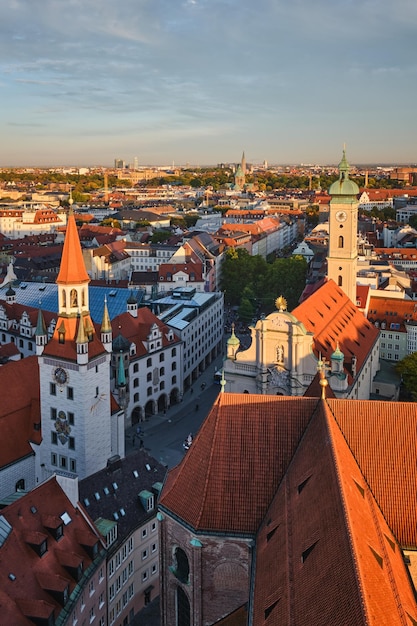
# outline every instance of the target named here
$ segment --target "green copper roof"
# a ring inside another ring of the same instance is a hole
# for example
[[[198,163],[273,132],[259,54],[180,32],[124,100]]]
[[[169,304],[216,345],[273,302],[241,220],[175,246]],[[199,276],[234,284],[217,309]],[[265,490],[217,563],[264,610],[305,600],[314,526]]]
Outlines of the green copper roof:
[[[344,359],[344,355],[341,351],[339,347],[339,344],[337,344],[336,350],[333,352],[331,356],[331,360],[336,360],[343,361]]]
[[[45,322],[43,314],[40,308],[38,311],[37,324],[35,334],[37,336],[42,336],[47,334],[47,331]]]
[[[359,188],[357,184],[349,178],[349,171],[350,167],[347,161],[345,151],[344,149],[343,152],[342,159],[338,166],[339,170],[339,179],[332,184],[329,189],[329,194],[332,196],[357,196],[359,192]]]

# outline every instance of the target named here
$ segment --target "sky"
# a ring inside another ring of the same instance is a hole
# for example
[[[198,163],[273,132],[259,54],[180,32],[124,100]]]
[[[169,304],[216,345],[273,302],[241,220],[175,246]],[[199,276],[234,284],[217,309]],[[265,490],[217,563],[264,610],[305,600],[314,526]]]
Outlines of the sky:
[[[416,0],[138,0],[3,0],[0,4],[0,167],[72,165],[113,167],[115,157],[132,164],[136,156],[140,165],[208,165],[239,161],[244,150],[247,162],[338,164],[344,143],[350,163],[417,163],[417,4]]]

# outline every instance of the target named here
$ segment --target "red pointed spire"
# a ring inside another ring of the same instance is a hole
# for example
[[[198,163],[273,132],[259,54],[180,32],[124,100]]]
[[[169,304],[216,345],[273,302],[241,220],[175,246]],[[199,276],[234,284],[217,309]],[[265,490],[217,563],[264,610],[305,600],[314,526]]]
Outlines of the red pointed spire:
[[[78,283],[89,282],[90,279],[86,270],[76,224],[72,210],[69,214],[59,273],[56,282],[59,284],[74,284]]]

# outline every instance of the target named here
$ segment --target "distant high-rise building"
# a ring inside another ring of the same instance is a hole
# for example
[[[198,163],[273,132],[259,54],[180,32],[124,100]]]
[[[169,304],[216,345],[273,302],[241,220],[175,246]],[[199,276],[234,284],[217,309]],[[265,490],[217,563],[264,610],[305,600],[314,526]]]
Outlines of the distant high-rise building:
[[[117,159],[117,157],[114,161],[114,167],[117,169],[124,169],[125,167],[125,161],[121,159]]]

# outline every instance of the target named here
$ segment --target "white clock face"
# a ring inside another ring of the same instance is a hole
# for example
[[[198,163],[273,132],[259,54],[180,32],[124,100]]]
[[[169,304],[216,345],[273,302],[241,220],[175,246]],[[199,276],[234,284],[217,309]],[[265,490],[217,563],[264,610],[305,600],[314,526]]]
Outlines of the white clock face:
[[[347,219],[347,215],[345,211],[337,211],[335,215],[337,221],[342,222],[343,222]]]

